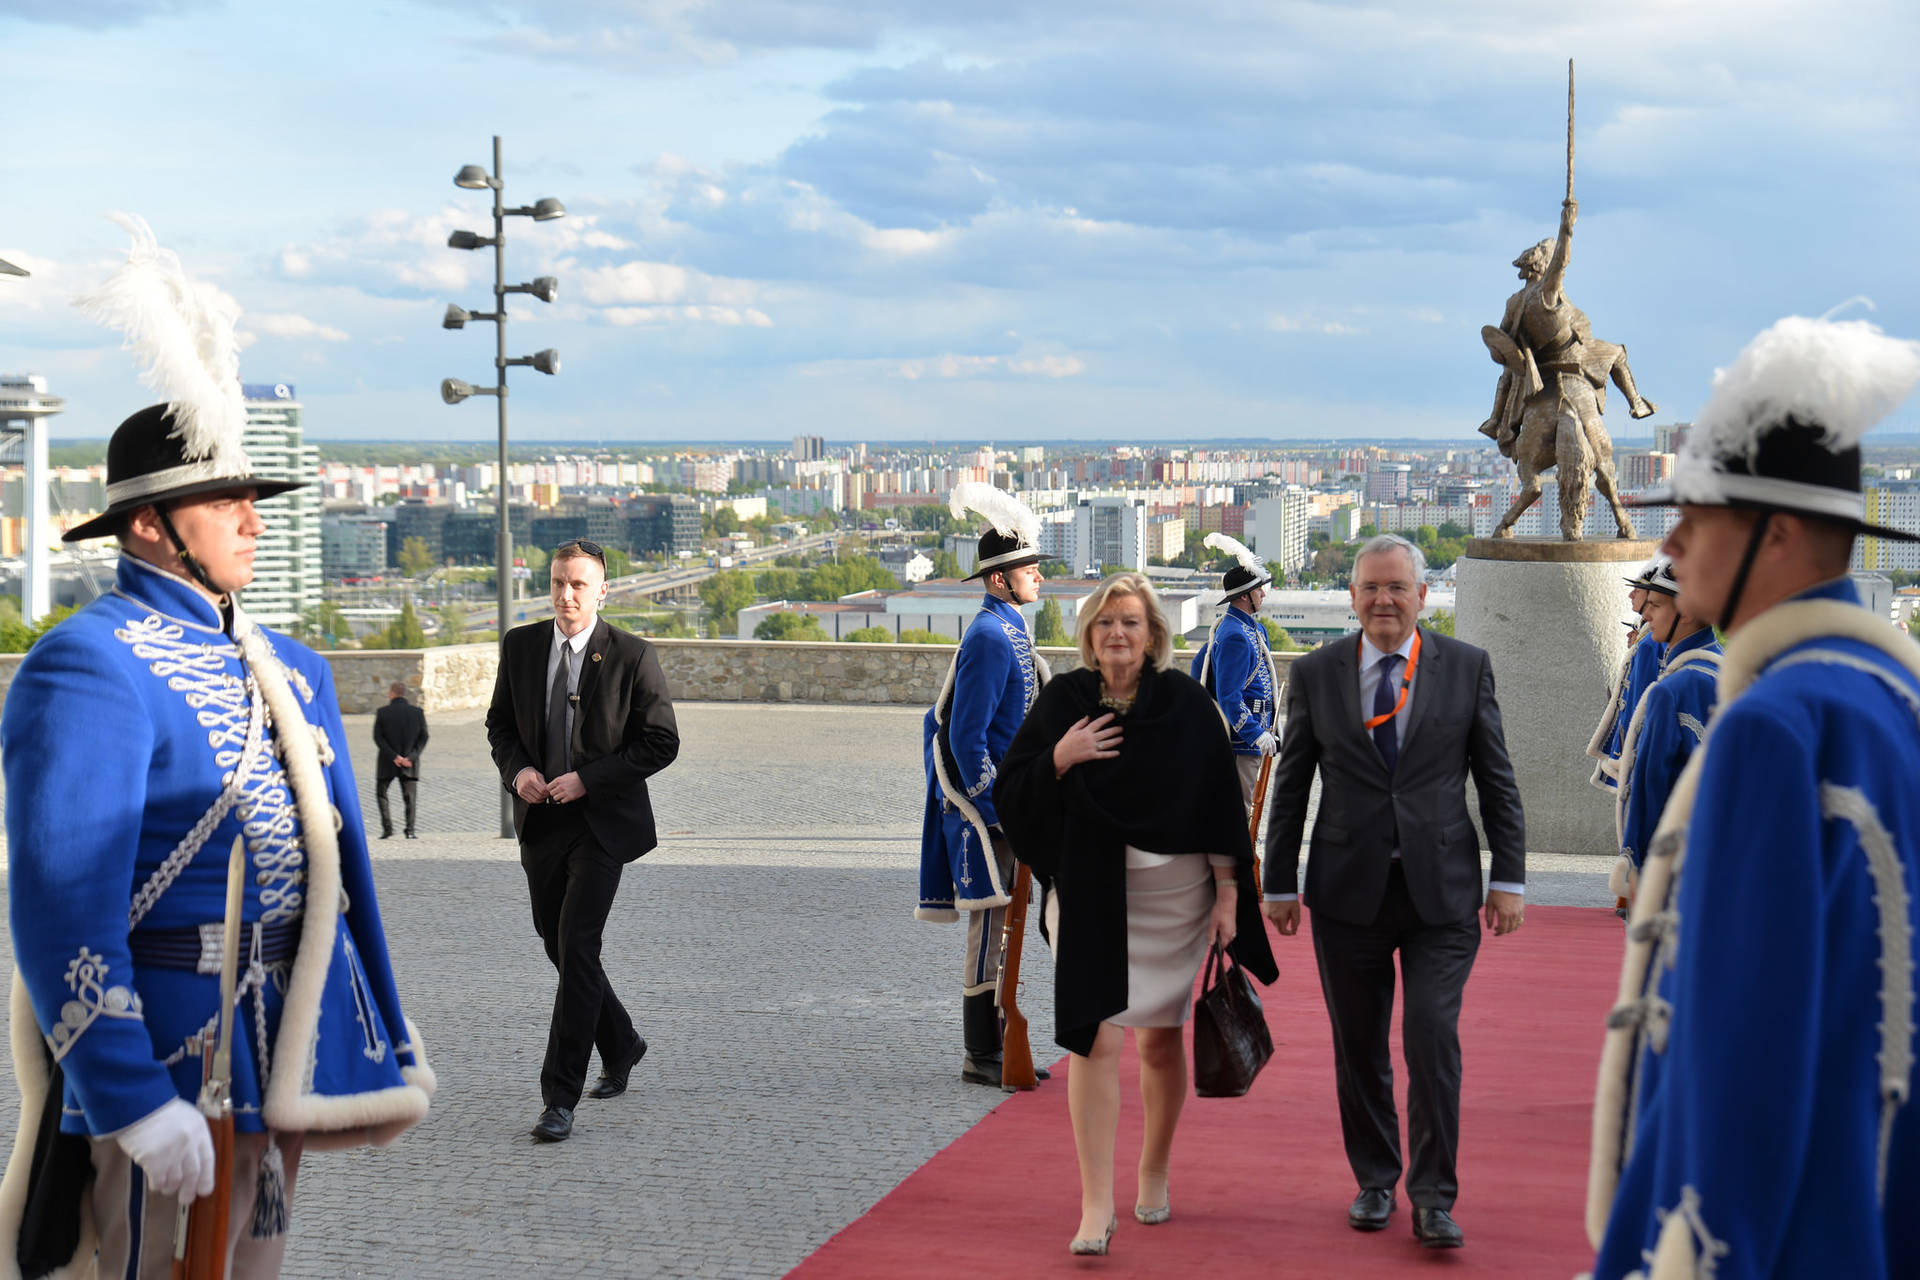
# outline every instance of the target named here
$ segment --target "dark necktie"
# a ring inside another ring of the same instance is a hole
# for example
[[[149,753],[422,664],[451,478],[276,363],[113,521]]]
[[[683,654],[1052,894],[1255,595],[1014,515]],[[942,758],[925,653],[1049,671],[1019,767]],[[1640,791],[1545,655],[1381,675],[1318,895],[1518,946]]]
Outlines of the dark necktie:
[[[1400,658],[1399,654],[1389,654],[1378,664],[1379,678],[1370,718],[1385,716],[1389,717],[1372,729],[1373,739],[1390,773],[1396,767],[1399,748],[1396,720],[1392,715],[1398,696],[1398,684],[1395,675]]]
[[[571,645],[562,645],[561,659],[555,669],[548,701],[543,769],[546,779],[551,782],[569,771],[570,745],[567,723],[573,652]]]

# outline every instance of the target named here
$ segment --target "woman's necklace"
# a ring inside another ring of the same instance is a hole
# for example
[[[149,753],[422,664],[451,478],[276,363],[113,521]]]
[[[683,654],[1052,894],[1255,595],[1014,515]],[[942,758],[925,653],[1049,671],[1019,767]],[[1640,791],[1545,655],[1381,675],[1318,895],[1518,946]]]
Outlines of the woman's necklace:
[[[1134,693],[1123,697],[1109,694],[1103,678],[1101,685],[1101,695],[1099,699],[1100,705],[1119,714],[1126,714],[1130,712],[1138,693],[1137,685]]]

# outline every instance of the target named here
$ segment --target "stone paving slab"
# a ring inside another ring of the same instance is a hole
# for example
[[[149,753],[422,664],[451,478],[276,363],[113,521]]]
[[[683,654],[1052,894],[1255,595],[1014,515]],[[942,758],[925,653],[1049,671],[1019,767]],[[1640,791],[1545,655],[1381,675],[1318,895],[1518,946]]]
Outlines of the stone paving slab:
[[[629,867],[605,935],[608,969],[653,1047],[623,1099],[583,1102],[571,1142],[539,1147],[525,1133],[539,1112],[537,1080],[554,980],[533,932],[515,844],[495,836],[498,791],[477,712],[434,717],[425,764],[420,840],[375,841],[377,875],[404,1004],[421,1029],[442,1087],[429,1120],[387,1150],[318,1154],[303,1164],[285,1276],[779,1277],[992,1108],[1003,1095],[958,1081],[960,928],[912,921],[921,795],[919,713],[910,709],[688,704],[680,708],[683,754],[653,787],[663,847]],[[1606,899],[1602,859],[1534,858],[1531,899],[1597,905]],[[1038,1060],[1052,1060],[1051,960],[1032,936],[1025,1001]],[[348,718],[356,770],[371,811],[371,717]],[[12,1132],[16,1101],[11,1079],[0,1080],[0,1123]],[[1281,954],[1285,973],[1310,973],[1311,957]]]

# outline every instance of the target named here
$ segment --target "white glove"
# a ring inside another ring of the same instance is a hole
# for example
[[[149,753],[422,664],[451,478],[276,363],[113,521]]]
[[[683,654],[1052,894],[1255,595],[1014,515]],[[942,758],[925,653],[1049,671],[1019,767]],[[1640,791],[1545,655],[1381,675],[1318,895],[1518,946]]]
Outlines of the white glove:
[[[1254,743],[1258,751],[1263,756],[1271,756],[1276,754],[1279,748],[1279,742],[1271,731],[1264,731]]]
[[[116,1135],[116,1141],[142,1170],[150,1187],[156,1192],[189,1200],[212,1193],[215,1182],[214,1152],[208,1121],[195,1106],[177,1097]]]

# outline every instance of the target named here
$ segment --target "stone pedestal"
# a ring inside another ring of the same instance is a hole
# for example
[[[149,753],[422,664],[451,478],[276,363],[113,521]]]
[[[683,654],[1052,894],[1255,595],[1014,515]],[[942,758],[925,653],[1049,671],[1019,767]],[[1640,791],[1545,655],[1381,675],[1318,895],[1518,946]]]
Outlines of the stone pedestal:
[[[1525,812],[1530,851],[1617,855],[1611,799],[1589,783],[1595,761],[1585,751],[1625,652],[1627,629],[1621,621],[1631,618],[1624,579],[1656,552],[1658,541],[1614,539],[1568,542],[1555,539],[1472,539],[1456,565],[1456,635],[1490,654],[1509,749]]]

